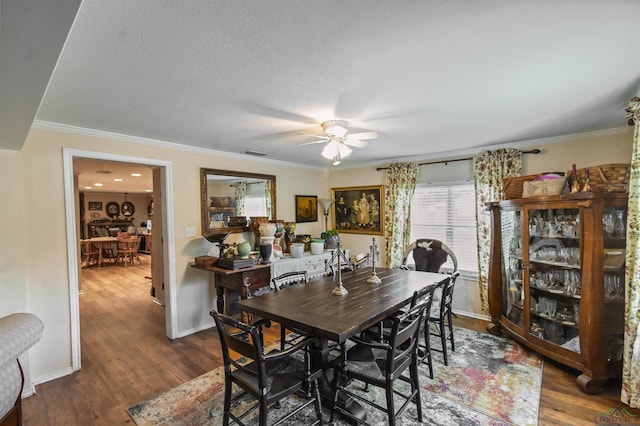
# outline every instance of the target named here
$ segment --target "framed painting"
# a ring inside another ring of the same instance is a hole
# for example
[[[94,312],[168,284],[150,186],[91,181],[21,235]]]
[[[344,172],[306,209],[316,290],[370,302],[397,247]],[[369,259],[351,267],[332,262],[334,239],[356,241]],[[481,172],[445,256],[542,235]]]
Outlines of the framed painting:
[[[124,201],[126,202],[123,202],[121,207],[121,211],[123,215],[128,217],[133,215],[135,211],[135,206],[132,202],[128,201]]]
[[[96,201],[89,201],[88,204],[88,210],[102,210],[102,202]]]
[[[297,223],[308,222],[314,222],[318,220],[317,205],[317,196],[303,195],[295,195],[295,219]]]
[[[377,185],[375,186],[366,186],[342,188],[332,188],[332,197],[335,201],[333,205],[333,228],[341,232],[348,233],[355,233],[379,235],[383,235],[384,217],[384,185]]]

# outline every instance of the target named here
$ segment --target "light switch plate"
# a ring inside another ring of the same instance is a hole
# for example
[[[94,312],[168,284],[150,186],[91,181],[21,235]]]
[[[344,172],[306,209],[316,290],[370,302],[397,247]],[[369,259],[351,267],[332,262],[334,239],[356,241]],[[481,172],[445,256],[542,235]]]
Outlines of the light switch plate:
[[[185,230],[185,236],[187,237],[191,237],[195,236],[196,232],[195,227],[186,227]]]

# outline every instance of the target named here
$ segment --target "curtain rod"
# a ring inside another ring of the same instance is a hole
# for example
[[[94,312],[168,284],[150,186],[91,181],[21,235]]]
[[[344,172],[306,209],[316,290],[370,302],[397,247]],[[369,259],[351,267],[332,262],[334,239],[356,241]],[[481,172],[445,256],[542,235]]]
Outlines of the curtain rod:
[[[449,160],[442,160],[430,162],[418,163],[418,166],[427,165],[439,164],[443,164],[447,165],[447,164],[452,162],[472,160],[473,158],[474,157],[470,157],[466,158],[462,158]],[[523,155],[524,154],[538,154],[542,151],[541,150],[536,148],[536,149],[531,150],[527,151],[521,151]],[[376,170],[379,171],[389,169],[389,167],[377,167]]]

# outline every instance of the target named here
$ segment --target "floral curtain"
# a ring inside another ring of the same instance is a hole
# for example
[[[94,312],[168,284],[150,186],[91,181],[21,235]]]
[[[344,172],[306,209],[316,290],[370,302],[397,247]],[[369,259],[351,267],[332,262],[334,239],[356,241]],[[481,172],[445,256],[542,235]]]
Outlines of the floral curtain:
[[[625,326],[621,401],[635,408],[640,408],[640,261],[640,131],[640,98],[634,97],[630,102],[627,110],[627,117],[630,125],[634,125],[634,134],[633,149],[630,173],[628,205],[627,236],[625,274]]]
[[[405,249],[409,245],[410,231],[410,208],[411,202],[415,189],[418,170],[418,165],[413,163],[395,163],[390,166],[386,176],[385,191],[385,223],[384,232],[386,243],[386,263],[389,268],[395,268],[401,265]]]
[[[265,180],[264,185],[264,190],[266,209],[266,216],[270,218],[270,219],[274,219],[276,218],[272,216],[272,181],[270,180]]]
[[[477,225],[479,283],[481,306],[483,312],[488,313],[488,277],[490,246],[490,235],[491,229],[490,214],[486,207],[485,203],[502,199],[502,183],[504,178],[521,175],[522,167],[522,151],[515,149],[499,149],[494,151],[487,151],[474,158],[474,177],[476,208],[476,227]]]
[[[246,192],[247,186],[245,182],[238,181],[233,184],[234,192],[236,216],[244,216],[245,212],[245,206]]]

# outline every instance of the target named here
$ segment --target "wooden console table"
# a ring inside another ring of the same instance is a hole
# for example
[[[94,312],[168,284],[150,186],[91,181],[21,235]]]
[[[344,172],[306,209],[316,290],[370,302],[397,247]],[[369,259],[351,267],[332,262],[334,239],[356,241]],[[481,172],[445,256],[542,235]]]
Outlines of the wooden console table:
[[[225,269],[214,266],[206,267],[193,264],[190,267],[210,272],[214,274],[217,299],[217,311],[229,315],[234,315],[240,312],[235,306],[235,295],[239,295],[240,299],[246,299],[248,290],[254,291],[262,287],[270,285],[271,273],[270,264],[259,264],[253,267],[236,270]]]

